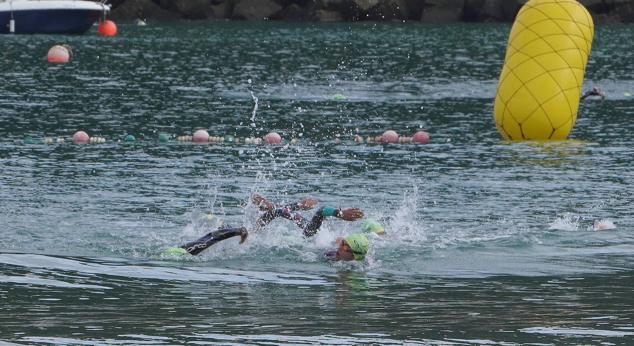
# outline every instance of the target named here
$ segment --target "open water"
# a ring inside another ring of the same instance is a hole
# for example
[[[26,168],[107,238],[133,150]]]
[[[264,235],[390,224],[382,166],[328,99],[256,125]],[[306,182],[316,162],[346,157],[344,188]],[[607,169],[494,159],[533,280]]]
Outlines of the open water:
[[[510,25],[327,24],[217,23],[151,24],[146,27],[122,25],[116,38],[98,38],[94,31],[82,36],[1,36],[0,43],[0,343],[25,345],[384,344],[500,345],[523,344],[631,344],[634,340],[634,243],[632,214],[634,138],[633,27],[598,27],[584,87],[601,86],[608,94],[606,101],[589,100],[581,104],[578,121],[569,141],[549,143],[503,143],[493,125],[492,104]],[[336,237],[358,231],[360,223],[328,220],[315,238],[307,239],[287,220],[274,221],[266,231],[252,234],[243,246],[231,238],[195,258],[162,256],[163,248],[192,240],[220,224],[253,226],[258,212],[247,200],[254,191],[281,203],[313,195],[324,205],[360,208],[386,225],[387,236],[372,239],[370,254],[363,264],[331,264],[321,257]],[[200,126],[214,135],[261,136],[274,129],[286,139],[285,145],[158,143],[158,133],[187,134]],[[388,129],[410,135],[422,128],[431,133],[432,143],[423,146],[355,144],[353,135],[376,136]],[[66,42],[76,49],[72,63],[52,66],[43,59],[50,45]],[[67,139],[79,129],[108,138],[107,144],[76,146]],[[26,137],[66,137],[66,144],[24,144]],[[592,230],[596,219],[615,227],[604,231]],[[127,133],[143,139],[132,144],[119,141]]]

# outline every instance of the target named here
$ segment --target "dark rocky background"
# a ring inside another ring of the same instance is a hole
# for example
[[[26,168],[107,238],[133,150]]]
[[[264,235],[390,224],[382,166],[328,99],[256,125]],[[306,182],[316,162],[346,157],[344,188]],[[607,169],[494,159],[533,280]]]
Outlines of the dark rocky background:
[[[431,23],[468,22],[511,22],[520,8],[527,0],[110,0],[113,7],[111,18],[115,20],[124,20],[144,19],[152,21],[185,19],[198,20],[219,20],[223,19],[242,20],[314,21],[319,22],[348,21],[419,21]],[[634,0],[580,0],[593,14],[595,23],[618,22],[634,22]]]

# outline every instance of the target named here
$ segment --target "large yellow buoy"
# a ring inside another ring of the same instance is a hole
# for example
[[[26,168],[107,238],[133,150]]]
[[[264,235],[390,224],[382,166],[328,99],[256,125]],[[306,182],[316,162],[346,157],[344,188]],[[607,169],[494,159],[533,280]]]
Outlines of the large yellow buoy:
[[[586,66],[590,52],[594,33],[593,21],[587,10],[575,0],[530,0],[521,8],[511,29],[504,65],[500,77],[494,107],[494,117],[496,126],[503,138],[511,140],[557,140],[566,139],[575,124]]]

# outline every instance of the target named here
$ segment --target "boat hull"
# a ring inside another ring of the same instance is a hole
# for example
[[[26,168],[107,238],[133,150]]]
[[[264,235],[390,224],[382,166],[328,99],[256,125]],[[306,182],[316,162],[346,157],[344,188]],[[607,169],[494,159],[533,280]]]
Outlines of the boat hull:
[[[14,34],[81,34],[86,32],[105,13],[109,10],[109,6],[88,1],[15,1],[0,3],[0,33],[10,33],[10,21],[13,17],[14,23]]]

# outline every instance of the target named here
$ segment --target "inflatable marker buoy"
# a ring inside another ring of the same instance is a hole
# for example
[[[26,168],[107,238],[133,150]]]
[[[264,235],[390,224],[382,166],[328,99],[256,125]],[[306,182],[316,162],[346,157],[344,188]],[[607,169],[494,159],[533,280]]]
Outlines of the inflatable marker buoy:
[[[158,137],[158,141],[162,143],[169,142],[170,138],[169,134],[165,133],[159,133]]]
[[[78,131],[74,133],[72,137],[72,142],[75,144],[88,144],[90,139],[89,135],[84,131]]]
[[[109,20],[105,20],[105,21],[100,22],[98,26],[98,34],[101,36],[107,37],[116,36],[117,32],[117,27],[115,23],[113,21]]]
[[[205,130],[204,129],[200,129],[196,131],[195,131],[192,137],[192,141],[195,143],[206,143],[208,142],[210,137],[209,133]]]
[[[398,143],[399,139],[399,136],[395,131],[391,130],[387,130],[382,134],[381,139],[380,141],[383,143]]]
[[[430,139],[430,135],[427,132],[423,131],[419,131],[415,133],[412,138],[412,142],[420,144],[425,144],[429,143]]]
[[[72,52],[70,46],[64,45],[53,45],[47,53],[47,61],[51,63],[68,63],[72,56]]]
[[[575,124],[586,66],[590,52],[594,33],[593,21],[587,10],[575,0],[530,0],[521,8],[511,29],[504,65],[500,77],[494,107],[494,117],[496,126],[503,138],[513,140],[557,140],[566,139]]]
[[[280,144],[282,141],[282,137],[276,132],[270,132],[262,138],[264,143],[267,144],[275,145],[276,144]]]

